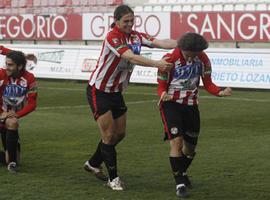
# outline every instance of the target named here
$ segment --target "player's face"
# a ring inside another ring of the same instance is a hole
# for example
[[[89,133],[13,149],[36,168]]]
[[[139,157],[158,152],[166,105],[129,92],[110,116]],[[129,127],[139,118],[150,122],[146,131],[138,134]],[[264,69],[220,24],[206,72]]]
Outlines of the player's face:
[[[19,70],[19,68],[15,62],[13,62],[13,60],[9,58],[6,58],[6,72],[8,76],[14,76],[18,74]]]
[[[121,20],[118,20],[117,19],[116,24],[119,28],[121,32],[129,34],[132,30],[132,28],[134,24],[134,14],[132,13],[127,13],[129,14],[124,15],[119,19]]]
[[[198,57],[199,52],[187,51],[182,51],[182,53],[184,57],[187,62],[192,62],[197,55]]]

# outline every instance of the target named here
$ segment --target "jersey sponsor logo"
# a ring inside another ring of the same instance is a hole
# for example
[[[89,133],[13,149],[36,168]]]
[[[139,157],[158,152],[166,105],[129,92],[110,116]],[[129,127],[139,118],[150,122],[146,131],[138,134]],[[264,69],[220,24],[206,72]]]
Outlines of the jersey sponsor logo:
[[[128,48],[131,49],[134,54],[139,55],[141,51],[141,44],[139,43],[135,43],[133,44],[128,44]]]
[[[3,102],[8,105],[14,107],[19,106],[24,100],[27,92],[27,88],[22,86],[13,84],[9,84],[4,88],[3,95]]]
[[[174,73],[173,75],[174,79],[188,79],[200,76],[202,73],[202,66],[201,62],[195,62],[195,63],[188,65],[183,66],[177,65],[175,68]]]
[[[173,73],[173,79],[172,84],[176,85],[180,89],[192,90],[196,88],[196,85],[199,80],[199,79],[202,74],[202,63],[200,62],[194,62],[194,63],[183,66],[179,65],[176,66]]]

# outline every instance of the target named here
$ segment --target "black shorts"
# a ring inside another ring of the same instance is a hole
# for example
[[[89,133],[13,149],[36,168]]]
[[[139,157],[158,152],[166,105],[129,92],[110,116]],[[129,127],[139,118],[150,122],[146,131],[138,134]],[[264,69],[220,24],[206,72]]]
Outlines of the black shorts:
[[[184,140],[191,144],[196,145],[197,143],[198,138],[200,130],[200,114],[197,105],[189,106],[191,105],[186,105],[175,102],[167,101],[169,102],[163,102],[160,107],[160,111],[164,127],[165,135],[164,141],[165,140],[169,139],[169,140],[179,136],[183,136]]]
[[[127,112],[127,108],[126,106],[122,95],[121,92],[109,93],[104,92],[97,89],[93,86],[88,85],[87,90],[87,95],[88,101],[93,113],[95,121],[100,116],[104,114],[108,111],[110,110],[112,113],[114,119],[118,118]]]

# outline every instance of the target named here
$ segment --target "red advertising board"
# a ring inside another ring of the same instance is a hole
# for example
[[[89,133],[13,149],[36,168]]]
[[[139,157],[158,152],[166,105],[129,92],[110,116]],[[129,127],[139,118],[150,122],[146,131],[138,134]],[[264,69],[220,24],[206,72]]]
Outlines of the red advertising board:
[[[209,12],[211,13],[201,12],[192,13],[190,12],[183,13],[171,12],[171,37],[176,39],[177,38],[186,32],[196,32],[201,34],[206,37],[210,41],[236,41],[259,42],[270,42],[270,11],[265,11],[261,12]]]
[[[11,16],[4,15],[0,16],[0,35],[1,39],[26,40],[82,40],[82,19],[81,15],[74,15],[76,14],[68,15],[36,15],[26,14],[28,15]]]
[[[180,13],[176,12],[168,13],[137,13],[134,28],[139,31],[146,32],[151,35],[155,36],[160,39],[165,38],[172,38],[176,39],[186,32],[196,32],[201,34],[206,37],[209,41],[222,41],[226,42],[231,41],[266,42],[270,42],[270,11],[263,11],[261,12],[212,12],[208,13],[204,12],[186,12]],[[0,15],[0,39],[15,40],[102,40],[109,30],[109,26],[112,21],[111,13],[86,13],[82,15],[75,14],[67,15],[34,15],[30,14],[14,16],[10,15]]]

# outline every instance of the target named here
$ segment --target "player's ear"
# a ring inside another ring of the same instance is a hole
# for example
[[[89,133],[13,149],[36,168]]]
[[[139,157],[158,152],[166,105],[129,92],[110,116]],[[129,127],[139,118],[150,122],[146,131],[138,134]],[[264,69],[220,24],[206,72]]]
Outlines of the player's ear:
[[[18,68],[19,70],[23,69],[23,65],[19,65]]]

